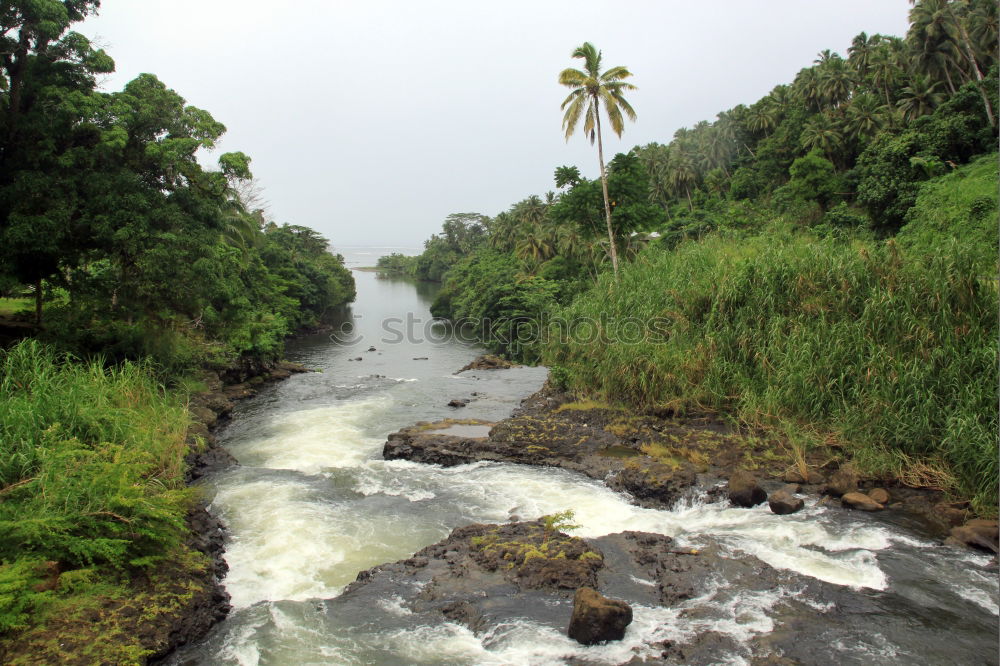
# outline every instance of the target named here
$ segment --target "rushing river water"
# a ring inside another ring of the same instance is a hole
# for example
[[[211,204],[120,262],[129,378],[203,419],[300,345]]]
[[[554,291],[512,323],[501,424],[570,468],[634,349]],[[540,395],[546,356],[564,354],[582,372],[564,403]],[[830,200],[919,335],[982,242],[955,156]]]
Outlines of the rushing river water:
[[[452,374],[481,352],[474,344],[447,338],[444,326],[428,323],[432,286],[377,278],[373,273],[355,272],[359,298],[345,318],[353,322],[353,335],[334,340],[326,333],[290,343],[287,356],[321,372],[297,375],[240,404],[220,439],[241,464],[206,480],[205,489],[230,532],[226,555],[230,570],[225,582],[235,610],[205,640],[172,656],[170,664],[306,665],[318,664],[559,664],[572,657],[596,663],[622,663],[635,656],[656,656],[649,644],[667,639],[683,644],[705,630],[725,634],[739,646],[775,630],[775,619],[792,598],[830,616],[851,616],[809,633],[806,663],[996,663],[998,599],[997,575],[986,568],[989,558],[943,545],[889,518],[851,513],[809,501],[805,510],[790,516],[772,516],[765,506],[750,510],[691,500],[669,512],[637,508],[593,480],[561,470],[486,463],[449,468],[380,459],[386,434],[417,421],[456,417],[500,420],[544,382],[546,370],[534,368]],[[387,598],[365,608],[336,600],[361,569],[404,558],[471,522],[505,522],[513,513],[527,520],[572,507],[584,538],[633,529],[666,534],[694,547],[705,537],[724,544],[735,559],[748,552],[779,570],[831,584],[843,593],[834,600],[811,598],[806,585],[753,591],[732,589],[723,575],[681,608],[635,606],[635,619],[622,643],[585,648],[567,639],[559,628],[527,620],[510,622],[481,636],[443,619],[433,626],[412,617],[399,598]],[[739,648],[718,655],[718,663],[742,663],[750,652]],[[853,599],[863,600],[880,611],[850,613]],[[451,397],[473,399],[460,413],[445,405]],[[378,254],[348,256],[349,264],[371,265]]]

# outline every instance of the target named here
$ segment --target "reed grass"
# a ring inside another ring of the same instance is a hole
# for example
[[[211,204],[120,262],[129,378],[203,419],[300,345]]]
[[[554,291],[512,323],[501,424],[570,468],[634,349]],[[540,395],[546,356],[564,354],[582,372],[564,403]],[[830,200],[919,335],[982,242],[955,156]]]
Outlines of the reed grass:
[[[607,400],[680,409],[699,407],[730,411],[745,423],[779,429],[826,430],[852,450],[869,474],[917,479],[913,469],[933,470],[934,483],[972,498],[981,512],[997,512],[997,289],[981,276],[997,271],[959,239],[940,239],[932,252],[905,252],[891,242],[819,240],[802,234],[781,239],[765,235],[741,239],[715,237],[682,245],[672,252],[652,247],[622,270],[618,284],[608,275],[559,314],[563,320],[605,319],[609,328],[628,317],[645,322],[648,339],[635,344],[615,339],[612,330],[601,343],[550,340],[543,348],[543,362],[554,367],[569,386]]]
[[[35,340],[26,340],[0,353],[0,535],[0,631],[19,626],[29,599],[41,597],[33,592],[33,573],[45,561],[57,562],[62,570],[94,567],[120,570],[150,565],[168,556],[181,542],[190,495],[183,482],[183,462],[188,415],[181,402],[165,392],[145,365],[128,363],[107,369],[98,361],[82,362],[59,356]]]

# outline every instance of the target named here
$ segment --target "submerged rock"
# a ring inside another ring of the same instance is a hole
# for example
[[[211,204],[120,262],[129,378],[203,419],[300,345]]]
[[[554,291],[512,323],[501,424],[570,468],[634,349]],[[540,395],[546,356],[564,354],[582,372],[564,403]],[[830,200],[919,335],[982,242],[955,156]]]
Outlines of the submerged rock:
[[[609,599],[590,587],[580,587],[574,597],[573,611],[567,632],[569,637],[584,645],[589,645],[612,640],[621,640],[624,636],[626,628],[632,621],[632,607],[623,601]]]
[[[728,485],[728,497],[734,505],[742,507],[752,507],[760,504],[767,500],[767,493],[759,486],[755,477],[746,470],[735,470],[729,480]]]

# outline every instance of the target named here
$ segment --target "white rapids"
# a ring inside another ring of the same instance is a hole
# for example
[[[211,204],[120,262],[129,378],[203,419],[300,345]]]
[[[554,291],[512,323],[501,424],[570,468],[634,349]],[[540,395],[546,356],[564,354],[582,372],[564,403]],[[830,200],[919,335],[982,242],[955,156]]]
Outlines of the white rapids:
[[[208,480],[211,508],[229,528],[227,586],[235,611],[200,644],[179,652],[170,663],[237,664],[241,666],[323,664],[560,664],[571,657],[597,664],[619,664],[635,657],[657,657],[653,644],[668,640],[680,645],[709,630],[741,644],[774,630],[773,611],[794,599],[821,612],[836,612],[831,603],[812,598],[795,586],[764,591],[733,590],[726,580],[709,580],[698,596],[671,608],[637,605],[624,641],[584,648],[553,628],[515,619],[479,634],[452,622],[418,625],[400,598],[387,598],[363,612],[339,610],[331,603],[363,569],[402,559],[448,535],[454,528],[475,522],[505,522],[516,516],[525,520],[572,508],[580,537],[595,537],[628,530],[662,533],[695,548],[706,538],[720,544],[729,558],[755,556],[770,566],[861,594],[998,614],[997,576],[981,571],[988,558],[938,545],[888,524],[828,507],[810,498],[801,513],[776,517],[764,506],[749,510],[693,499],[666,511],[636,507],[598,482],[560,469],[484,463],[449,468],[380,459],[386,434],[422,418],[435,419],[452,414],[443,405],[447,397],[472,388],[480,395],[460,416],[497,420],[544,381],[545,370],[526,368],[455,376],[451,373],[477,353],[473,347],[454,345],[435,355],[412,347],[366,356],[367,367],[344,362],[357,352],[329,344],[304,351],[301,360],[324,367],[324,373],[295,376],[242,407],[222,442],[242,464]],[[829,639],[841,663],[869,663],[873,655],[889,663],[912,663],[921,656],[877,632],[860,640]],[[369,274],[358,274],[360,299],[382,288]],[[718,655],[718,663],[745,663],[747,652]],[[390,367],[404,359],[427,356],[400,368]]]

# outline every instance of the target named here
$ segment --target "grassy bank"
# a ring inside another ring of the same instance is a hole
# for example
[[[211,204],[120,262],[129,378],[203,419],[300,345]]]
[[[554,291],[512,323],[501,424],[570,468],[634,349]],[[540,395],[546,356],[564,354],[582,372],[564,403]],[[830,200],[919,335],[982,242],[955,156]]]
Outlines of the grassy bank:
[[[603,335],[596,343],[581,335],[565,340],[549,339],[542,358],[569,387],[636,405],[710,409],[730,412],[743,422],[794,434],[799,445],[832,438],[869,474],[899,477],[916,485],[938,486],[972,498],[979,512],[997,512],[997,299],[995,258],[991,264],[964,238],[938,238],[933,252],[901,248],[898,243],[847,242],[793,234],[782,237],[772,230],[768,235],[738,239],[718,237],[684,244],[672,252],[651,248],[623,270],[619,285],[608,276],[556,316],[568,322],[590,320]]]
[[[59,356],[36,341],[28,340],[0,353],[0,534],[0,661],[16,663],[64,663],[70,656],[78,663],[138,663],[144,656],[142,625],[154,626],[163,612],[180,612],[185,598],[200,591],[195,580],[206,565],[205,557],[184,548],[185,515],[193,497],[183,482],[186,428],[190,419],[180,396],[167,394],[144,365],[128,363],[112,368]],[[116,626],[115,610],[139,603],[133,611],[120,616],[130,629]],[[74,644],[76,652],[63,653],[63,644]]]

